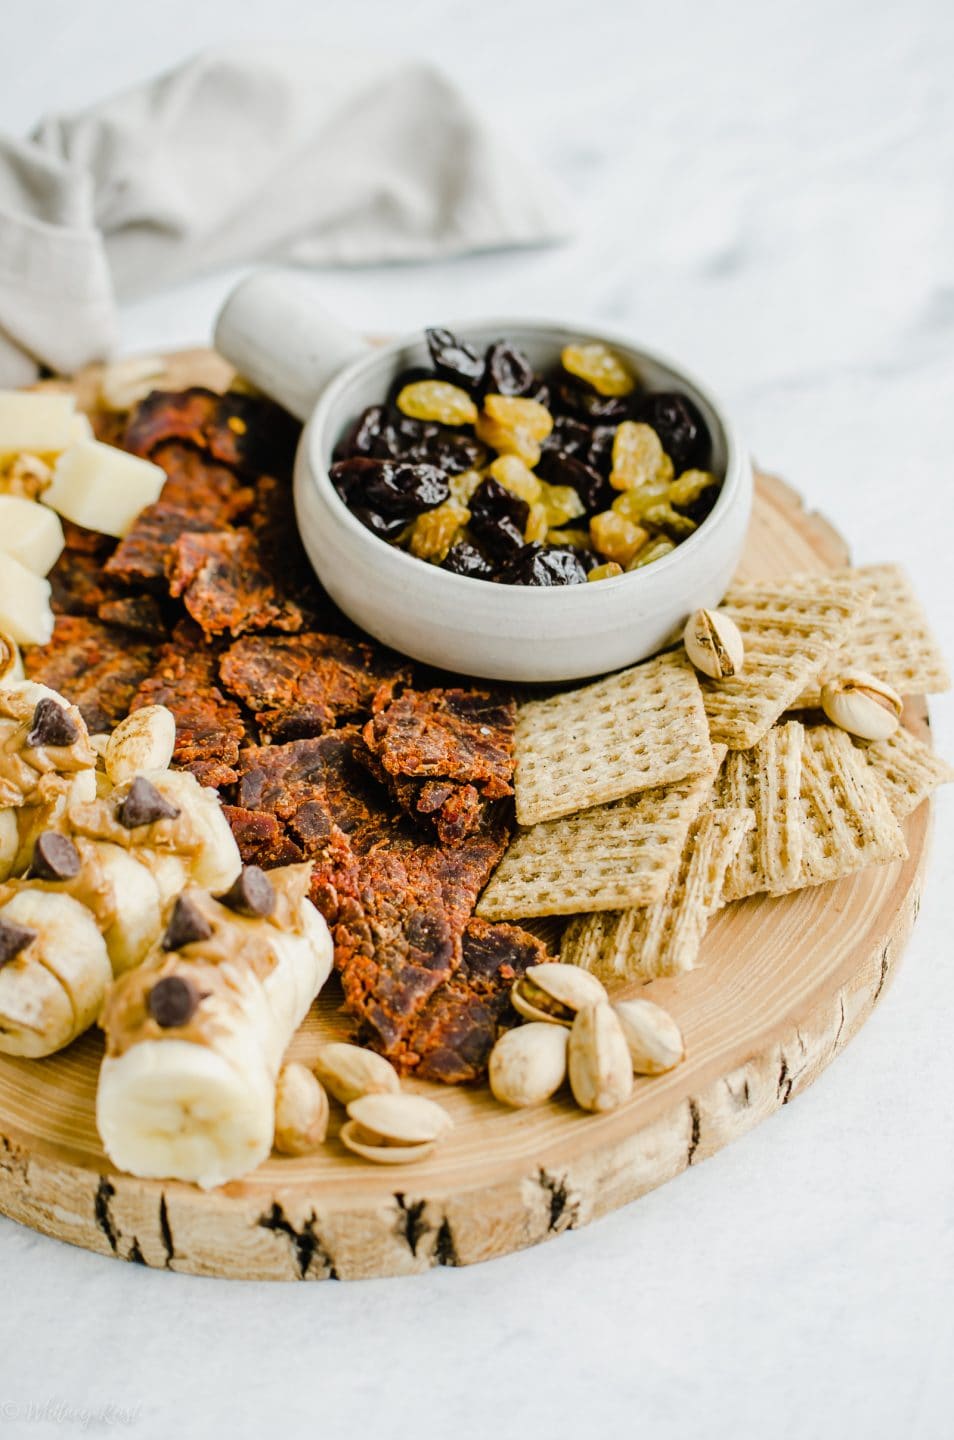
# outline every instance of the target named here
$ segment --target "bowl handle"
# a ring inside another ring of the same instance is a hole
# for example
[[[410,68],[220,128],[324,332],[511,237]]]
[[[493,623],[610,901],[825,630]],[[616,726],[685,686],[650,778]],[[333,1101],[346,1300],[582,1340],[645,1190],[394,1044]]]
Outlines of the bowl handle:
[[[307,420],[322,390],[343,367],[369,350],[368,343],[329,314],[318,300],[309,278],[295,270],[259,270],[244,279],[231,291],[219,313],[214,328],[214,347],[246,378],[302,421]]]

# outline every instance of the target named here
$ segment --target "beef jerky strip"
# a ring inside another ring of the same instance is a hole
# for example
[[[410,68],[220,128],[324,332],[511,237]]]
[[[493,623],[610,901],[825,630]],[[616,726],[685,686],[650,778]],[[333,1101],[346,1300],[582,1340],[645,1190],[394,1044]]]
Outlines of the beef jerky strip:
[[[166,472],[167,479],[159,498],[160,503],[172,505],[198,517],[215,520],[224,525],[230,524],[251,510],[256,500],[256,490],[241,481],[233,469],[217,463],[190,445],[175,441],[157,445],[150,458]]]
[[[122,592],[104,572],[105,557],[88,551],[64,548],[48,576],[51,587],[51,603],[54,613],[64,615],[95,615],[102,604],[119,597]]]
[[[301,628],[303,616],[297,605],[279,591],[274,574],[266,566],[256,537],[249,528],[211,533],[182,533],[166,555],[166,570],[171,596],[181,597],[187,611],[208,637],[225,633],[235,636],[251,631],[273,628],[285,631],[295,631]]]
[[[61,693],[79,708],[91,733],[107,731],[127,715],[136,690],[155,663],[155,649],[143,637],[88,617],[58,616],[53,636],[47,646],[30,648],[23,657],[27,676]]]
[[[281,824],[275,816],[262,811],[254,811],[231,805],[223,805],[222,809],[235,837],[244,864],[266,868],[301,862],[304,857],[300,848],[285,834]]]
[[[106,563],[104,574],[128,585],[156,589],[166,589],[166,559],[172,547],[182,534],[193,531],[206,532],[218,530],[215,519],[204,518],[180,507],[167,504],[161,500],[140,512],[131,530],[121,541]]]
[[[97,616],[106,623],[122,627],[159,642],[168,640],[169,627],[160,605],[155,597],[149,594],[126,595],[104,600],[97,607]]]
[[[163,442],[180,439],[206,452],[216,461],[252,475],[266,474],[289,475],[301,426],[286,412],[264,398],[232,392],[220,394],[199,386],[180,391],[153,391],[129,417],[123,441],[126,450],[149,459]]]
[[[512,794],[515,709],[513,703],[485,692],[456,689],[433,689],[426,692],[408,691],[389,703],[379,701],[376,714],[362,732],[374,771],[389,785],[399,803],[414,819],[431,819],[442,842],[453,845],[486,824],[490,804]]]
[[[410,669],[395,656],[368,644],[317,633],[303,633],[292,636],[249,636],[234,643],[220,659],[220,675],[223,686],[252,710],[261,729],[278,742],[322,733],[342,721],[369,715],[374,704],[390,698],[398,687],[410,683]]]
[[[234,783],[238,776],[234,768],[247,735],[240,707],[223,695],[217,684],[217,655],[204,647],[198,631],[189,639],[191,627],[179,626],[172,642],[160,650],[154,671],[139,687],[131,708],[160,704],[172,710],[176,723],[175,764],[193,772],[202,784],[218,787]]]
[[[475,1081],[485,1073],[491,1050],[500,1033],[520,1021],[510,1002],[511,984],[531,966],[553,959],[544,943],[523,929],[508,924],[491,924],[475,918],[469,921],[463,933],[461,964],[445,983],[433,993],[406,1038],[409,1056],[418,1056],[413,1072],[417,1077],[454,1084]]]

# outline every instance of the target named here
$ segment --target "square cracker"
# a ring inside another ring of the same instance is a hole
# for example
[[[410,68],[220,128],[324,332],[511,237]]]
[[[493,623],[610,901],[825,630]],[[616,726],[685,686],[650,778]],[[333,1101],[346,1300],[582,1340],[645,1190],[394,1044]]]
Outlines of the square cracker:
[[[901,727],[887,739],[872,743],[856,742],[861,753],[876,775],[894,816],[900,821],[910,814],[940,785],[954,781],[954,768],[936,754],[929,746]]]
[[[876,774],[848,734],[829,726],[806,727],[803,747],[801,789],[803,817],[803,851],[799,873],[790,890],[834,881],[870,865],[906,858],[906,841]]]
[[[801,799],[801,761],[805,728],[796,721],[773,727],[752,750],[730,752],[716,780],[717,805],[733,811],[743,808],[753,811],[756,825],[743,839],[726,873],[724,900],[741,899],[757,892],[792,889],[800,872],[804,842]]]
[[[518,714],[515,736],[516,767],[514,781],[517,820],[522,826],[532,825],[610,802],[639,791],[661,787],[710,770],[712,749],[698,680],[683,651],[667,653],[585,687],[521,706]]]
[[[550,915],[566,915],[652,903],[662,898],[681,854],[691,822],[711,789],[715,761],[710,748],[708,773],[662,788],[652,789],[518,831],[479,900],[475,913],[488,920]]]
[[[662,900],[646,907],[583,916],[571,922],[563,938],[560,959],[594,972],[604,983],[621,980],[646,982],[694,968],[709,919],[723,903],[723,886],[727,867],[754,823],[754,814],[748,809],[707,810],[693,822],[682,857]]]
[[[834,577],[857,577],[872,588],[873,598],[870,607],[830,659],[823,663],[815,680],[804,688],[797,701],[798,708],[816,707],[819,703],[822,680],[847,669],[863,670],[875,675],[904,695],[939,693],[950,688],[950,676],[944,659],[905,571],[899,565],[883,564],[833,572]]]
[[[732,749],[749,749],[757,743],[831,658],[871,603],[870,584],[851,571],[836,576],[803,574],[772,581],[743,582],[733,586],[719,608],[736,621],[745,645],[744,665],[738,675],[719,681],[702,678],[704,703],[713,743],[723,742]]]

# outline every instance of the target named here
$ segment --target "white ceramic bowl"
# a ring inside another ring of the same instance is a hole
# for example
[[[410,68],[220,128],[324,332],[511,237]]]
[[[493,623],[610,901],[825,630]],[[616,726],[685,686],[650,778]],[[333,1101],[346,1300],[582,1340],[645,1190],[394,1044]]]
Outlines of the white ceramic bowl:
[[[699,530],[666,557],[638,571],[594,584],[551,588],[501,585],[448,573],[383,542],[350,513],[333,486],[328,474],[334,444],[365,406],[381,402],[397,372],[428,360],[422,333],[353,358],[324,388],[307,423],[295,465],[295,500],[301,534],[315,571],[332,598],[357,624],[384,643],[420,661],[477,677],[518,682],[554,682],[575,680],[619,669],[657,651],[695,608],[715,606],[721,600],[741,554],[751,510],[752,476],[749,460],[725,411],[700,383],[677,366],[617,335],[580,326],[503,316],[488,320],[451,322],[448,327],[481,347],[505,336],[524,349],[537,370],[553,369],[565,344],[581,337],[605,340],[624,356],[651,390],[677,390],[689,395],[703,414],[713,439],[712,469],[725,476],[719,499]],[[280,400],[288,394],[288,384],[277,383],[267,364],[255,365],[248,352],[248,326],[243,350],[219,325],[217,341],[231,360]]]

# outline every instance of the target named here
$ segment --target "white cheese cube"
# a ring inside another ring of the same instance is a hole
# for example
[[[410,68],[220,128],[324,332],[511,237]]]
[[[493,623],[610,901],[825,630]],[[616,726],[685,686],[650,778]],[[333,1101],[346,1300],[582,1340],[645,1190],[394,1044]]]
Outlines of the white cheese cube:
[[[166,477],[161,467],[98,441],[81,441],[63,452],[56,463],[52,482],[42,495],[42,502],[78,525],[120,538],[127,534],[139,513],[158,498]]]
[[[0,551],[13,556],[36,575],[46,575],[52,568],[64,547],[64,534],[59,518],[52,510],[32,500],[13,495],[0,494]]]
[[[71,431],[75,417],[75,398],[71,393],[0,391],[0,454],[5,456],[28,452],[36,454],[55,453],[64,450],[76,437]]]
[[[64,449],[73,444],[86,440],[91,440],[95,438],[93,428],[88,416],[83,411],[78,411],[72,416],[68,430],[67,444]]]
[[[11,555],[0,553],[0,630],[6,631],[18,644],[47,644],[52,637],[54,625],[54,616],[50,605],[51,587],[48,581],[34,574]]]

